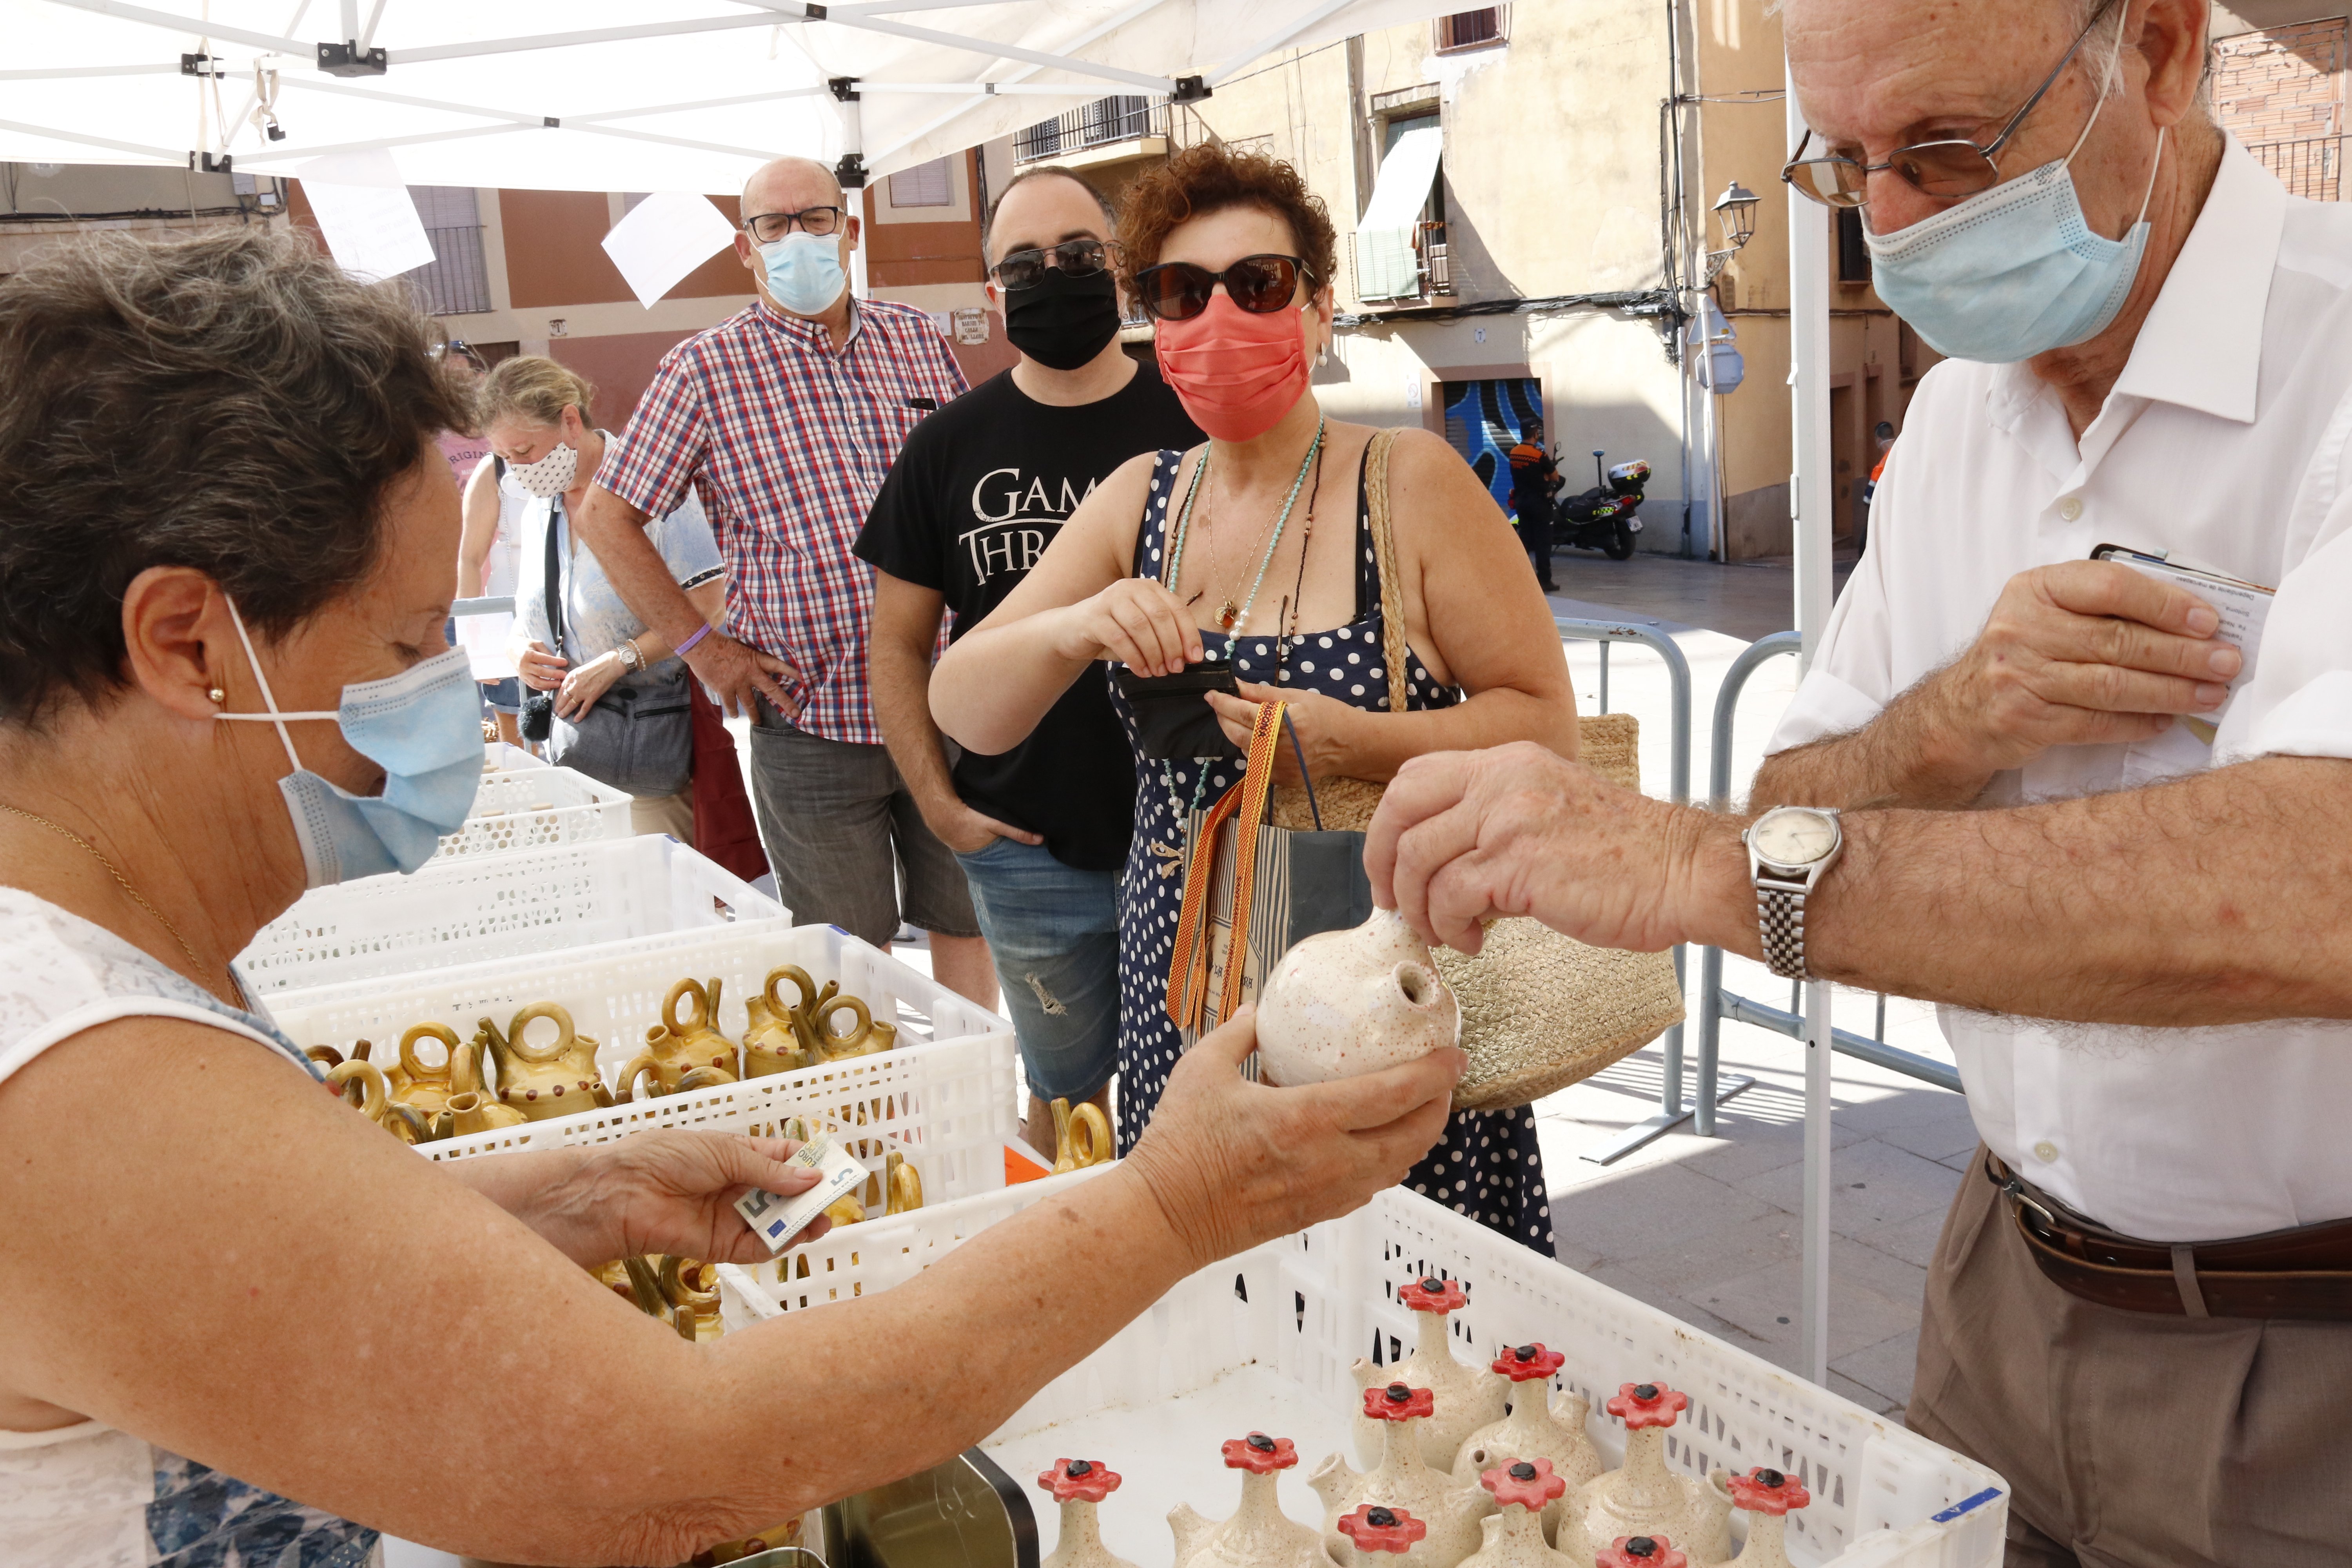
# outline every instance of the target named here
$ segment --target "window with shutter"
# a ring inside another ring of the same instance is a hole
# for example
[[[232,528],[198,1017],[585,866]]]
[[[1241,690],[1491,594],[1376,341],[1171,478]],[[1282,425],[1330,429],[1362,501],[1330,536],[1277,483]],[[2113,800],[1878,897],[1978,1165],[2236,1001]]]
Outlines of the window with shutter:
[[[943,157],[888,175],[889,204],[898,208],[953,205],[953,188],[950,160]]]

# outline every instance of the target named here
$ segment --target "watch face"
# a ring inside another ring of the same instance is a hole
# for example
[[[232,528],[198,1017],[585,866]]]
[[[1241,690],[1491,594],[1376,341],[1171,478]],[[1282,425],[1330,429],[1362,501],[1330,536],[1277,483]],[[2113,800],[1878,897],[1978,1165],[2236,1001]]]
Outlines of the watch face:
[[[1801,808],[1784,808],[1767,814],[1749,828],[1749,843],[1760,858],[1780,866],[1807,866],[1827,856],[1838,839],[1834,820],[1820,813]]]

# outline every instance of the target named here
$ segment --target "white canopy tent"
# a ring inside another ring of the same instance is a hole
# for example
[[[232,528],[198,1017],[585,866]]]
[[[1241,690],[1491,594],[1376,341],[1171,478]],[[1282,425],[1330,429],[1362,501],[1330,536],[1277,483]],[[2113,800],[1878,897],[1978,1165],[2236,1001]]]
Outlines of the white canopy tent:
[[[790,0],[574,0],[562,7],[488,0],[0,0],[0,161],[193,165],[286,176],[320,155],[385,150],[408,184],[552,189],[733,192],[751,166],[783,153],[811,156],[869,178],[956,152],[1112,93],[1196,100],[1266,54],[1436,16],[1448,0],[857,0],[835,5]]]

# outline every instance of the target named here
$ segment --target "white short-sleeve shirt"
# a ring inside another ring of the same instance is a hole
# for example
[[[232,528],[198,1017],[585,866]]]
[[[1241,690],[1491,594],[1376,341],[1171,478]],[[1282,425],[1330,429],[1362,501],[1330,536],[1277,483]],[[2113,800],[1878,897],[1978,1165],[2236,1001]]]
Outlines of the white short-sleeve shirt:
[[[1992,781],[1983,804],[2002,805],[2128,788],[2269,753],[2352,759],[2352,205],[2293,198],[2231,138],[2211,192],[2101,414],[2076,442],[2059,400],[2023,366],[1941,363],[1922,382],[1874,498],[1870,545],[1838,601],[1814,663],[1769,743],[1775,752],[1866,725],[1895,697],[1970,646],[2008,580],[2032,567],[2086,557],[2104,542],[2156,552],[2278,589],[2255,666],[2230,701],[2210,749],[2181,724],[2143,744],[2056,747]],[[2213,1240],[2352,1215],[2352,1143],[2340,1130],[2352,1093],[2352,1024],[2299,1023],[2168,1029],[2057,1024],[1944,1008],[1941,1020],[1986,1144],[2029,1180],[2112,1229],[2157,1241]],[[2218,900],[2219,881],[2150,889],[2150,897]]]

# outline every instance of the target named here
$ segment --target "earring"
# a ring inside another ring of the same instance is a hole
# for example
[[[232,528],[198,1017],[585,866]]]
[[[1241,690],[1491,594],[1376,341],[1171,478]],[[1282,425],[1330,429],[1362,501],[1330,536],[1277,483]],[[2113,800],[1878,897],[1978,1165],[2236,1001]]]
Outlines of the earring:
[[[1318,348],[1317,365],[1320,368],[1328,363],[1329,356],[1329,346],[1328,342]]]
[[[226,700],[226,691],[220,687],[215,685],[207,689],[206,696],[217,705],[225,703]]]

